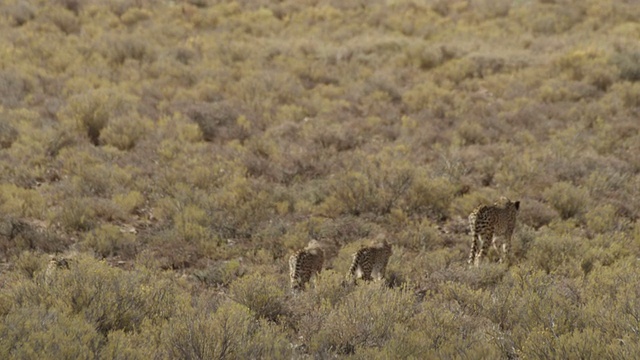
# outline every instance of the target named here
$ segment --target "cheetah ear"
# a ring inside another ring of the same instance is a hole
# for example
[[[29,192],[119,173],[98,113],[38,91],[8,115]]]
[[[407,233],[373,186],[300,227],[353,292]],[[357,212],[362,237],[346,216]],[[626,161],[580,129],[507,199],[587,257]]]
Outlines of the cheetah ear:
[[[517,201],[514,203],[515,205],[516,210],[519,210],[520,202],[521,201]]]

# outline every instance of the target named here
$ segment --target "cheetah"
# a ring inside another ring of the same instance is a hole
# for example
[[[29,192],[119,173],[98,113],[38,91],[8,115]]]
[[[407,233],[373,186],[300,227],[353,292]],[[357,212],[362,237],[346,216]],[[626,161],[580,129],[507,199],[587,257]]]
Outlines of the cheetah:
[[[380,243],[370,246],[363,247],[353,254],[353,259],[352,264],[347,275],[348,278],[353,278],[354,280],[361,278],[366,281],[376,280],[380,280],[384,278],[386,269],[389,259],[392,254],[392,247],[385,239]]]
[[[74,260],[70,258],[50,256],[50,260],[44,274],[45,281],[47,284],[51,284],[54,278],[54,274],[58,271],[63,270],[70,270],[70,265]]]
[[[325,257],[324,251],[318,241],[312,240],[305,249],[301,250],[290,256],[289,261],[291,287],[293,291],[303,290],[306,283],[308,283],[313,275],[319,273],[323,268]]]
[[[469,222],[472,239],[471,252],[467,263],[478,266],[483,256],[487,253],[490,244],[497,250],[495,242],[495,237],[500,236],[504,236],[504,240],[502,246],[502,254],[500,258],[500,262],[507,262],[511,244],[511,240],[516,224],[516,216],[520,205],[520,201],[513,202],[503,196],[500,200],[493,205],[483,205],[476,208],[469,216]]]

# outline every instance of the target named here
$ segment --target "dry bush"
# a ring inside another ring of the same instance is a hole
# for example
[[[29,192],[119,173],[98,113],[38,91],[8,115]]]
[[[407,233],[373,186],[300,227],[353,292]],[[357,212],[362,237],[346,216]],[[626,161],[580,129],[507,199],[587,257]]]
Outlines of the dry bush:
[[[356,165],[363,170],[345,172],[335,177],[331,183],[331,192],[324,205],[327,214],[343,214],[358,215],[370,213],[380,215],[388,214],[393,209],[400,206],[405,200],[415,176],[415,171],[405,162],[392,162],[387,154],[383,154],[380,159],[362,157],[362,163]]]
[[[123,66],[126,60],[135,60],[141,62],[152,63],[156,60],[157,56],[153,43],[144,40],[138,35],[129,34],[131,35],[106,36],[98,45],[103,56],[114,66]]]
[[[117,256],[126,259],[134,257],[136,245],[135,244],[136,240],[135,235],[121,230],[116,226],[108,224],[104,224],[85,235],[83,241],[80,243],[81,247],[87,250],[91,250],[96,254],[104,258],[108,257]]]
[[[566,219],[578,216],[583,214],[590,198],[587,190],[583,188],[575,186],[568,182],[559,182],[554,184],[542,193],[546,201],[552,205],[559,213],[562,219]]]
[[[18,69],[9,69],[0,71],[0,104],[7,108],[17,108],[21,106],[24,98],[34,91],[36,85],[25,75]]]
[[[617,51],[612,58],[611,61],[618,69],[620,73],[620,78],[633,82],[636,82],[640,80],[640,66],[638,65],[640,62],[640,49],[630,49],[625,46]]]
[[[252,312],[244,306],[231,302],[224,302],[213,313],[201,308],[173,319],[165,327],[166,331],[162,332],[162,344],[159,350],[170,358],[195,359],[230,358],[277,358],[290,357],[290,349],[280,329],[271,324],[261,321],[256,321]]]
[[[42,222],[37,220],[23,219],[6,216],[0,223],[0,253],[7,257],[16,256],[25,250],[42,251],[49,253],[63,251],[70,243],[69,239],[61,236],[52,228],[47,226]]]
[[[455,185],[448,179],[441,177],[429,177],[426,171],[420,171],[415,177],[407,194],[407,206],[410,211],[421,214],[426,214],[431,218],[437,220],[445,219],[449,217],[449,205],[458,191]]]
[[[81,24],[76,14],[75,14],[70,10],[58,7],[54,7],[47,12],[47,18],[61,31],[66,35],[73,34],[78,34],[81,29]]]
[[[18,132],[8,121],[8,120],[3,118],[0,123],[0,148],[5,149],[10,148],[13,143],[18,139]]]
[[[47,308],[59,309],[67,314],[81,317],[102,335],[107,335],[110,331],[119,330],[132,331],[146,321],[158,322],[172,315],[177,290],[172,280],[151,275],[146,272],[127,273],[122,270],[110,267],[105,263],[83,256],[77,256],[68,269],[52,269],[38,275],[33,281],[13,283],[11,295],[17,309],[41,306]]]
[[[11,19],[11,25],[16,26],[23,26],[29,21],[34,19],[36,14],[36,8],[29,3],[25,1],[20,1],[4,8],[2,13],[6,16]]]
[[[287,314],[288,310],[285,303],[285,294],[283,289],[287,287],[283,282],[271,275],[264,275],[256,273],[237,279],[230,284],[229,291],[230,297],[235,301],[253,311],[257,317],[266,319],[272,321],[278,321],[279,318]]]
[[[95,145],[99,145],[101,131],[109,124],[109,120],[118,116],[124,115],[132,111],[133,107],[133,102],[131,98],[120,93],[113,89],[102,88],[70,97],[66,106],[61,112],[60,116],[68,123],[86,133],[90,141]]]
[[[106,126],[100,131],[99,142],[101,144],[113,146],[120,150],[130,150],[151,130],[153,123],[148,119],[141,118],[136,115],[131,116],[122,116],[111,118]]]
[[[310,223],[309,235],[321,239],[333,239],[339,244],[346,244],[368,236],[375,232],[376,226],[370,223],[361,217],[345,215],[333,219],[329,218],[312,218],[318,222],[316,223]]]
[[[548,233],[538,234],[531,244],[529,250],[526,255],[528,261],[538,269],[542,269],[548,273],[555,273],[573,276],[581,274],[580,268],[582,261],[580,256],[584,251],[584,241],[576,236],[564,236]]]
[[[558,212],[554,209],[538,200],[528,198],[522,200],[519,212],[518,219],[522,223],[537,229],[547,225],[559,216]]]
[[[45,270],[47,263],[48,257],[36,253],[31,251],[24,251],[18,255],[13,261],[15,268],[20,275],[24,276],[29,279],[34,279],[37,274]]]
[[[242,113],[236,104],[226,101],[221,101],[217,102],[202,102],[185,105],[176,105],[188,118],[197,124],[202,132],[204,141],[217,141],[224,142],[236,139],[239,140],[245,140],[250,134],[247,125],[251,122],[244,117],[245,125],[240,120]]]
[[[208,265],[204,270],[196,270],[193,275],[199,280],[209,286],[220,286],[225,287],[232,283],[235,280],[245,275],[247,268],[237,259],[234,259],[226,261],[219,261],[211,265]]]
[[[71,132],[64,128],[55,130],[48,134],[46,141],[46,151],[45,149],[47,155],[55,158],[59,154],[61,150],[67,147],[74,145],[76,140]]]
[[[334,352],[341,354],[353,354],[357,349],[369,347],[382,347],[392,335],[394,324],[407,321],[414,313],[412,294],[401,290],[389,290],[380,287],[380,284],[362,285],[345,297],[342,302],[330,311],[322,327],[316,335],[309,339],[309,348],[312,353],[327,354]]]
[[[52,309],[40,306],[18,308],[3,318],[0,327],[0,356],[7,359],[12,358],[62,358],[89,359],[98,357],[98,349],[105,342],[91,323],[85,320],[82,315],[66,313],[57,309]]]
[[[57,222],[59,222],[62,227],[72,231],[86,231],[91,229],[95,226],[97,221],[92,199],[84,197],[80,198],[69,198],[63,201],[61,209],[58,209],[53,215],[53,219]]]

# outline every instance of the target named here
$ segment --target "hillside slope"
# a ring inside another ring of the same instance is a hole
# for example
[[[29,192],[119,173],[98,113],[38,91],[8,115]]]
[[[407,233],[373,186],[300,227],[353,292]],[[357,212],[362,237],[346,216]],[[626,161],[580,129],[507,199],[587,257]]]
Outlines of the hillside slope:
[[[640,329],[640,195],[640,8],[632,1],[525,0],[319,1],[6,0],[0,10],[0,358],[330,358],[635,358],[639,352]],[[521,202],[510,265],[487,262],[474,269],[466,264],[471,242],[466,217],[477,205],[493,203],[503,195]],[[343,282],[353,252],[382,233],[394,244],[385,283],[349,285]],[[287,257],[314,238],[328,245],[326,268],[304,293],[293,295],[289,289]]]

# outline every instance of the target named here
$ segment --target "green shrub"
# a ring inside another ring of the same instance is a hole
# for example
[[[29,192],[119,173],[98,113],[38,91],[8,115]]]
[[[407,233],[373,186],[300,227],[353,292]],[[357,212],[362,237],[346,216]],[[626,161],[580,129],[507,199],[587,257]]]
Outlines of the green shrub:
[[[122,116],[111,118],[106,126],[100,132],[99,139],[101,144],[110,145],[122,150],[131,150],[142,138],[149,131],[152,126],[152,122],[150,120],[141,118],[136,116]]]
[[[143,21],[148,20],[152,15],[151,11],[145,9],[141,9],[131,8],[124,13],[121,17],[121,21],[126,25],[131,26]]]
[[[580,255],[583,251],[584,241],[576,236],[572,236],[567,234],[557,235],[546,233],[548,234],[540,234],[534,239],[526,256],[528,260],[537,268],[542,269],[548,273],[557,272],[568,275],[574,276],[580,274],[579,267],[581,263]]]
[[[99,348],[104,341],[93,325],[85,320],[81,314],[69,314],[53,309],[48,309],[42,306],[35,306],[16,309],[3,318],[0,324],[0,356],[5,359],[14,358],[33,358],[82,359],[96,359]]]
[[[85,198],[70,198],[65,200],[61,209],[54,209],[51,215],[55,221],[57,221],[65,228],[72,230],[86,231],[91,229],[96,226],[96,215],[93,201],[89,198],[83,197]]]
[[[8,7],[2,12],[10,18],[13,26],[22,26],[35,17],[36,9],[31,4],[23,2],[19,2]]]
[[[18,217],[42,218],[46,210],[45,200],[41,193],[35,189],[26,189],[10,183],[6,183],[4,184],[0,184],[0,212],[6,215],[10,215]]]
[[[119,207],[120,207],[125,214],[131,214],[136,212],[140,210],[145,203],[145,199],[143,195],[138,191],[134,190],[124,194],[117,194],[113,196],[113,202]]]
[[[101,47],[101,51],[104,57],[109,60],[113,66],[121,66],[129,59],[136,60],[140,62],[152,62],[156,60],[157,56],[155,49],[152,43],[145,41],[139,36],[131,34],[125,35],[108,36],[102,40]]]
[[[401,323],[411,318],[414,312],[412,294],[402,290],[389,290],[380,286],[380,283],[360,285],[331,311],[319,332],[310,339],[310,350],[314,353],[326,353],[330,351],[335,351],[339,354],[350,354],[361,348],[372,347],[382,347],[391,337],[395,323]]]
[[[150,275],[142,271],[133,273],[110,267],[105,262],[101,262],[82,256],[74,258],[74,264],[68,269],[55,269],[50,273],[44,273],[33,281],[13,284],[12,295],[16,308],[27,308],[33,306],[53,307],[68,314],[80,316],[101,334],[105,335],[114,330],[132,331],[140,326],[145,320],[158,322],[171,316],[174,310],[173,302],[176,296],[176,288],[172,280]]]
[[[351,289],[345,284],[345,276],[346,272],[338,272],[331,269],[324,270],[316,275],[313,281],[313,286],[309,286],[306,292],[305,297],[307,301],[316,306],[325,305],[329,304],[329,305],[334,306],[342,301],[345,296],[347,296]],[[312,311],[321,311],[316,309]]]
[[[567,73],[572,80],[579,81],[585,81],[601,90],[605,90],[617,79],[618,73],[614,67],[609,64],[608,55],[601,50],[590,48],[573,51],[559,58],[557,62],[559,68]]]
[[[205,141],[226,141],[236,139],[243,140],[247,138],[249,134],[248,129],[244,128],[239,120],[241,114],[239,109],[233,104],[226,102],[216,102],[212,103],[206,102],[191,104],[183,110],[185,115],[199,126]]]
[[[135,252],[135,244],[136,240],[135,235],[121,230],[119,227],[109,224],[104,224],[86,234],[81,244],[83,248],[92,250],[98,255],[104,258],[106,257],[119,256],[123,258],[132,258]]]
[[[126,332],[122,330],[111,331],[108,335],[106,343],[100,350],[100,359],[125,360],[127,359],[132,360],[141,360],[148,359],[149,356],[157,350],[156,344],[138,343],[137,338],[149,335],[143,333],[138,336],[134,335],[130,332]]]
[[[209,266],[203,270],[197,270],[194,274],[199,280],[210,286],[227,286],[235,280],[245,275],[246,269],[239,260],[235,259],[225,261],[221,261]]]
[[[44,270],[47,264],[42,256],[30,251],[24,251],[13,261],[18,272],[30,279],[33,279],[36,275]]]
[[[55,130],[48,134],[47,142],[46,147],[46,154],[52,157],[56,157],[62,149],[71,146],[75,144],[75,140],[72,134],[64,128]]]
[[[72,34],[76,34],[81,30],[81,25],[79,20],[76,15],[70,10],[58,7],[51,8],[53,9],[48,9],[47,16],[52,23],[61,31],[67,35]]]
[[[416,175],[407,194],[407,207],[414,212],[428,214],[432,219],[437,220],[445,219],[449,217],[449,206],[455,195],[458,190],[456,186],[450,180],[443,177],[429,177],[425,171],[419,171]]]
[[[287,286],[272,275],[266,275],[256,273],[237,279],[230,284],[229,291],[230,297],[235,301],[245,306],[255,313],[258,317],[267,319],[271,321],[276,321],[281,317],[287,314],[288,311],[286,307],[284,289]]]
[[[13,143],[18,139],[18,132],[8,121],[3,118],[0,124],[0,149],[6,149],[10,148]]]
[[[638,65],[640,62],[640,50],[635,49],[631,50],[625,48],[625,50],[616,53],[612,58],[612,63],[619,69],[621,78],[630,81],[635,82],[640,81],[640,65]]]
[[[559,182],[554,184],[542,193],[544,197],[559,213],[562,219],[568,219],[583,214],[589,199],[589,194],[587,190],[573,185],[567,182]]]
[[[95,145],[100,145],[100,135],[103,130],[108,124],[110,119],[123,115],[132,111],[133,103],[130,96],[124,95],[114,89],[103,88],[72,96],[69,98],[67,106],[63,110],[61,115],[66,122],[86,133],[90,141]]]
[[[388,213],[404,201],[414,179],[415,172],[405,163],[389,163],[385,161],[378,162],[374,159],[363,159],[363,161],[370,161],[374,163],[363,164],[363,171],[350,171],[337,176],[331,184],[332,190],[331,194],[324,205],[328,214],[345,214],[358,215],[368,213],[383,215]]]
[[[182,315],[173,319],[165,327],[166,331],[162,331],[162,351],[170,358],[193,359],[235,358],[290,358],[290,349],[286,340],[281,331],[275,325],[262,321],[256,321],[254,315],[244,306],[231,302],[225,302],[213,312],[207,313],[203,311]]]
[[[609,204],[604,204],[591,209],[585,215],[585,221],[587,225],[590,230],[596,233],[602,233],[614,230],[616,229],[618,222],[618,218],[615,207]]]

